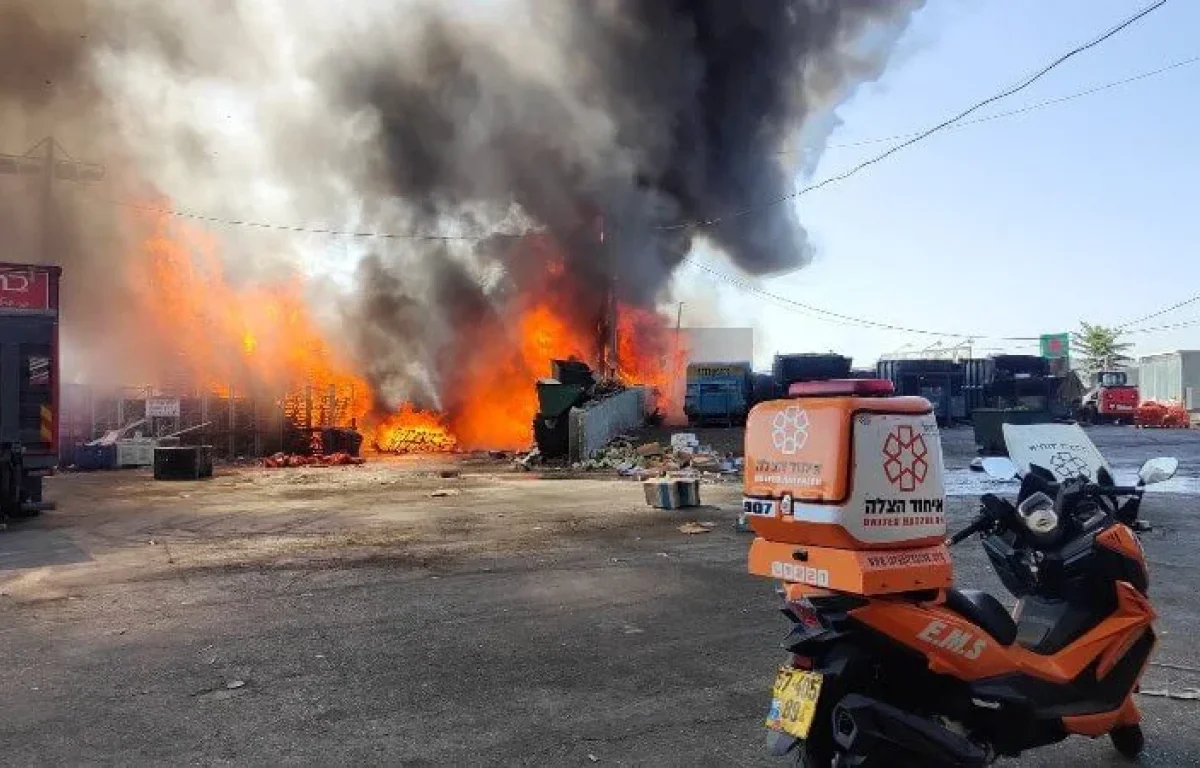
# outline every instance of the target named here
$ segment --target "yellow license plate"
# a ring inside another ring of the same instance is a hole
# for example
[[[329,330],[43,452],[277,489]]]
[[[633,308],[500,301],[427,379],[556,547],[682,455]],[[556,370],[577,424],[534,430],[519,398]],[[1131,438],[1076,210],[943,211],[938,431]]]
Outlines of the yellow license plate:
[[[775,682],[771,706],[766,722],[767,727],[783,732],[800,739],[807,738],[816,710],[823,678],[821,674],[787,667],[779,669]]]

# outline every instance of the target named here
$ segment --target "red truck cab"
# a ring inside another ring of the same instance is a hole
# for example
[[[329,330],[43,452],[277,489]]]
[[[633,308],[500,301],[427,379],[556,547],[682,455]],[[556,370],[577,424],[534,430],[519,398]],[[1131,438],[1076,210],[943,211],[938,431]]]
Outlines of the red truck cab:
[[[59,287],[61,268],[56,266],[0,263],[0,519],[21,517],[40,508],[42,503],[42,479],[57,468],[59,440]]]

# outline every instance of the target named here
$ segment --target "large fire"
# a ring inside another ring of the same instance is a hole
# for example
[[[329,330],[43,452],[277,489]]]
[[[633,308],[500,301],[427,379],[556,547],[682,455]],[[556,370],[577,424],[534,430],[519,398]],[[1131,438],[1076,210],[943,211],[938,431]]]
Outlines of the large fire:
[[[274,395],[287,411],[296,408],[300,392],[310,407],[316,402],[326,423],[355,424],[365,432],[366,444],[386,452],[429,452],[462,449],[524,449],[532,443],[532,422],[538,406],[534,380],[551,375],[550,360],[573,358],[597,364],[600,334],[579,311],[574,287],[547,238],[536,238],[530,246],[545,258],[539,277],[497,308],[498,323],[464,330],[454,347],[453,396],[442,414],[424,411],[406,403],[387,415],[376,412],[370,384],[356,372],[356,362],[315,319],[303,297],[303,283],[299,277],[267,285],[235,286],[226,275],[217,241],[209,234],[162,213],[141,220],[149,228],[133,272],[139,316],[155,319],[145,327],[159,350],[179,350],[181,363],[193,385],[211,392]],[[682,370],[683,354],[661,315],[649,310],[621,305],[617,323],[618,379],[651,387],[659,394],[657,405],[664,413],[674,413],[679,404],[671,402],[671,378]]]

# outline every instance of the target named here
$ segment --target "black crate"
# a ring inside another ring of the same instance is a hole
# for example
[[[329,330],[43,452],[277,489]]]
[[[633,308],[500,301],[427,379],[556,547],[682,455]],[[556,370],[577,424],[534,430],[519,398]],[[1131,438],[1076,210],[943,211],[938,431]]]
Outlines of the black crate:
[[[178,446],[176,447],[156,447],[154,451],[154,463],[153,470],[154,478],[160,480],[194,480],[211,478],[213,474],[212,446]]]

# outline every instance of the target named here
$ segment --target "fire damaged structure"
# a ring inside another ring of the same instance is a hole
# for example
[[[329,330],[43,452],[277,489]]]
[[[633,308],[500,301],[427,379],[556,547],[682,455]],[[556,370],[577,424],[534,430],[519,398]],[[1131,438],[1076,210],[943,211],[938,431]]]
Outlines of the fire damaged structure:
[[[60,466],[93,469],[151,465],[150,453],[136,451],[136,446],[153,444],[210,446],[212,456],[219,461],[261,457],[279,453],[297,455],[344,452],[357,456],[364,441],[349,410],[350,393],[332,388],[319,392],[311,388],[277,397],[244,393],[228,388],[223,392],[178,394],[147,387],[101,392],[85,386],[67,385],[63,391],[59,460]],[[109,452],[90,450],[107,435],[114,435]]]

